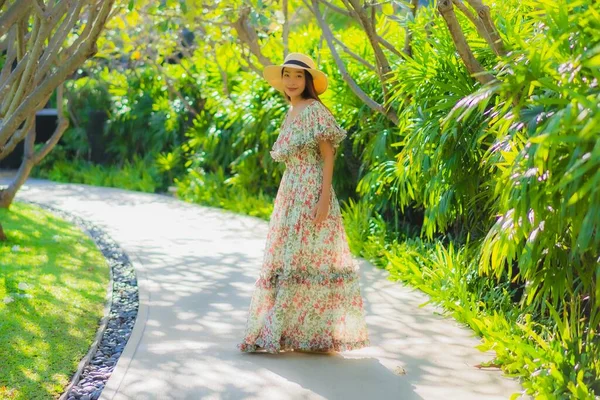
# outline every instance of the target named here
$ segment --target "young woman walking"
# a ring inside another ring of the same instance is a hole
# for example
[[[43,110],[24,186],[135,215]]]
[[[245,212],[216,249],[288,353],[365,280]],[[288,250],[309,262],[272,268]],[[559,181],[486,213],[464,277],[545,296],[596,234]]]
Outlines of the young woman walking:
[[[270,153],[275,161],[285,163],[286,169],[281,180],[270,219],[262,269],[255,284],[243,341],[237,347],[244,352],[264,351],[272,353],[283,351],[331,352],[357,349],[370,345],[359,284],[358,267],[350,252],[337,198],[331,184],[332,180],[335,151],[347,133],[337,125],[333,116],[318,96],[328,88],[327,76],[317,69],[312,59],[304,54],[290,53],[282,64],[265,67],[263,74],[268,83],[284,94],[291,106],[281,127],[279,135]]]

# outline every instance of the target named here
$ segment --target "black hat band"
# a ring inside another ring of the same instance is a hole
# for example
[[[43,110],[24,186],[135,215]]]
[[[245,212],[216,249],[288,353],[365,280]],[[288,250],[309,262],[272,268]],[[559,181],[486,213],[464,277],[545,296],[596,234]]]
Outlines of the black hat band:
[[[305,68],[311,69],[311,67],[305,63],[301,61],[295,60],[291,60],[284,62],[283,66],[284,65],[286,65],[291,64],[301,66]]]

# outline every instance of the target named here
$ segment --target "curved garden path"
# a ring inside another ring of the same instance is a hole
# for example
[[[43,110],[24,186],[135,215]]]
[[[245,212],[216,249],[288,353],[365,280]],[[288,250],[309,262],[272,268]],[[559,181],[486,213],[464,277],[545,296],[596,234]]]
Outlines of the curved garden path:
[[[136,269],[140,286],[140,308],[134,331],[102,395],[101,399],[359,399],[456,399],[465,400],[506,399],[521,389],[518,383],[502,376],[501,372],[478,370],[474,365],[491,359],[491,355],[479,352],[475,347],[479,342],[470,331],[451,319],[441,317],[432,306],[418,307],[428,299],[422,293],[386,279],[387,273],[361,259],[361,283],[372,347],[330,356],[295,353],[271,354],[249,354],[237,352],[236,345],[242,336],[254,282],[259,272],[267,230],[266,221],[217,209],[185,203],[169,197],[81,185],[60,184],[30,179],[16,198],[39,202],[69,211],[98,225],[114,238],[129,255]]]

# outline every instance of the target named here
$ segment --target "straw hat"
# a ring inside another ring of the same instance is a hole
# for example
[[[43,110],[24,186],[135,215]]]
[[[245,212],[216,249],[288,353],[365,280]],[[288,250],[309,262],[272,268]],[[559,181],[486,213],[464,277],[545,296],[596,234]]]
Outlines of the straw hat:
[[[279,91],[284,93],[284,89],[282,81],[282,69],[286,67],[307,70],[313,78],[315,90],[319,95],[326,91],[328,84],[327,77],[324,73],[317,69],[313,60],[308,56],[301,53],[289,53],[285,59],[282,65],[271,65],[264,68],[263,72],[263,76],[269,84]]]

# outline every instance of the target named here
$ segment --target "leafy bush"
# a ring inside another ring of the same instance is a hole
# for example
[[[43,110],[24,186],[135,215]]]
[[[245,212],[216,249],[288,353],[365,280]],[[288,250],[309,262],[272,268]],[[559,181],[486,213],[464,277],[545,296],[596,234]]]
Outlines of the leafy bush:
[[[249,193],[243,188],[237,188],[230,184],[227,184],[222,169],[214,173],[206,173],[201,170],[191,172],[181,180],[176,180],[178,197],[185,201],[189,201],[205,205],[218,207],[268,220],[273,210],[273,198],[260,192],[257,194]]]
[[[492,278],[478,274],[478,253],[480,245],[472,242],[457,249],[451,241],[447,246],[440,241],[430,242],[415,238],[402,238],[391,241],[387,239],[386,225],[378,214],[370,215],[368,204],[352,203],[345,204],[343,215],[351,248],[375,264],[388,270],[392,280],[400,280],[427,293],[431,302],[441,304],[454,318],[466,324],[482,337],[482,343],[479,347],[482,351],[493,350],[496,356],[492,363],[481,366],[499,366],[510,375],[522,377],[525,390],[542,398],[594,399],[594,393],[598,391],[597,375],[599,358],[597,337],[594,332],[579,332],[578,309],[570,313],[568,322],[552,308],[548,315],[542,317],[532,304],[523,308],[515,307],[514,300],[521,289],[513,287],[509,282],[499,283]]]
[[[81,183],[91,185],[121,188],[131,190],[153,193],[157,191],[157,184],[160,180],[159,174],[155,166],[151,165],[138,158],[134,158],[132,162],[126,161],[121,168],[107,167],[101,165],[97,165],[84,161],[56,161],[50,166],[35,172],[35,176],[48,179],[59,182],[72,183]]]

